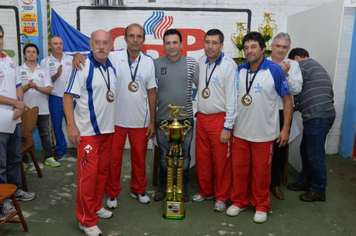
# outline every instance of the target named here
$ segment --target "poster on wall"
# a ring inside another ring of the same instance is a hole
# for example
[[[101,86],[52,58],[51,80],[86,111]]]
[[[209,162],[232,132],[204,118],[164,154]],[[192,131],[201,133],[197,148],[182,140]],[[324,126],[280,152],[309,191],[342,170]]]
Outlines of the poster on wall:
[[[37,5],[36,0],[19,0],[19,6],[20,18],[21,30],[22,34],[34,36],[38,36],[38,32],[37,25],[38,27],[37,14]]]

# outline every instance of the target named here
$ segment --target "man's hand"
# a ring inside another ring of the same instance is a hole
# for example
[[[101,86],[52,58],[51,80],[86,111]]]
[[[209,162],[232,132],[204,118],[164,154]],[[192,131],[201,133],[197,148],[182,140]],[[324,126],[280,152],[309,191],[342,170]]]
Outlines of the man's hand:
[[[73,57],[72,64],[72,68],[74,68],[81,71],[82,69],[82,65],[85,66],[85,57],[81,54],[80,53],[76,53]]]
[[[16,108],[14,108],[13,113],[12,119],[15,120],[17,120],[20,116],[21,118],[22,113],[23,115],[23,110]]]
[[[288,62],[282,62],[281,64],[282,70],[283,68],[286,77],[290,76],[289,75],[288,73],[289,71],[291,66],[290,65],[290,61],[286,61]]]
[[[230,139],[231,131],[230,131],[223,129],[222,129],[219,140],[220,142],[220,143],[224,144],[228,143],[228,142]]]
[[[76,125],[70,125],[72,126],[68,126],[68,139],[77,147],[79,146],[81,138],[80,140],[80,132]]]
[[[23,111],[24,111],[28,110],[26,108],[26,104],[24,102],[17,100],[16,100],[14,104],[14,107]]]
[[[289,139],[289,130],[282,129],[276,142],[279,143],[279,147],[278,145],[279,148],[284,146],[288,143]]]
[[[155,125],[154,123],[150,123],[150,125],[148,127],[146,135],[147,139],[148,140],[154,137],[155,135]]]
[[[61,75],[62,71],[62,64],[58,67],[57,72],[55,75],[58,77]]]

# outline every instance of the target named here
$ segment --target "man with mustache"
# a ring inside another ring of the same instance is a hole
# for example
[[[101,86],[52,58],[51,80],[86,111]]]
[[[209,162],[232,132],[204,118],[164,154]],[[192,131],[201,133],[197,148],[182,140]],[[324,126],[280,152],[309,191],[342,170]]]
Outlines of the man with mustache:
[[[274,38],[271,45],[272,52],[271,57],[266,59],[271,60],[281,66],[284,72],[292,95],[297,95],[301,91],[303,82],[301,73],[298,62],[286,58],[288,52],[290,48],[291,41],[288,33],[280,32]],[[286,160],[287,150],[287,145],[280,147],[280,143],[275,141],[274,145],[274,149],[272,161],[271,172],[271,180],[270,189],[275,197],[280,200],[284,200],[284,196],[283,192],[280,187],[282,174]],[[283,104],[282,99],[280,99],[279,112],[280,130],[282,130],[284,124],[283,115]]]
[[[199,59],[199,83],[197,95],[197,105],[198,111],[197,115],[196,136],[196,168],[199,187],[199,192],[191,198],[194,202],[198,202],[215,197],[215,202],[214,211],[221,212],[226,209],[226,202],[230,199],[231,181],[231,133],[237,113],[236,101],[237,93],[237,70],[235,62],[231,59],[226,57],[222,50],[224,43],[224,35],[219,29],[211,29],[205,34],[204,43],[204,50],[206,55]]]
[[[98,217],[106,219],[112,217],[112,213],[104,208],[101,203],[107,181],[111,151],[112,138],[114,131],[114,124],[116,92],[116,71],[111,62],[107,57],[112,46],[112,39],[110,34],[103,30],[98,30],[93,32],[89,43],[92,50],[85,62],[86,62],[82,71],[74,69],[68,81],[64,96],[63,95],[64,111],[67,119],[68,127],[68,138],[77,148],[77,207],[76,214],[79,221],[78,227],[84,231],[86,235],[94,236],[101,235],[101,231],[98,227]],[[73,101],[74,97],[77,105],[73,111]]]
[[[117,79],[117,90],[118,98],[116,102],[115,125],[115,131],[112,146],[112,157],[110,163],[110,168],[108,181],[106,187],[106,195],[108,196],[107,205],[110,208],[117,208],[117,196],[121,191],[120,179],[121,175],[122,161],[126,138],[128,136],[131,148],[131,163],[132,167],[131,176],[131,191],[130,196],[136,199],[141,203],[146,204],[150,202],[150,198],[145,194],[145,190],[147,181],[145,164],[148,140],[152,138],[155,134],[155,123],[156,105],[157,99],[154,60],[149,56],[141,52],[141,48],[145,40],[145,32],[141,25],[135,23],[128,26],[125,30],[125,35],[124,39],[127,44],[127,48],[110,53],[109,57],[114,64],[114,66],[118,72]]]
[[[113,139],[112,146],[109,175],[105,191],[108,197],[107,202],[107,207],[113,209],[117,207],[117,196],[121,191],[120,179],[121,175],[122,161],[126,138],[128,136],[131,148],[131,162],[132,166],[131,177],[131,191],[130,196],[136,199],[141,203],[146,204],[150,202],[150,198],[145,194],[145,190],[147,181],[145,160],[146,156],[148,140],[152,138],[155,134],[155,119],[157,98],[154,61],[150,56],[141,52],[141,48],[145,40],[145,33],[143,28],[140,24],[133,23],[126,27],[125,32],[125,41],[127,44],[127,48],[112,52],[108,55],[110,60],[117,71],[117,98],[115,104],[115,131]],[[81,68],[80,64],[85,64],[84,56],[76,53],[73,59],[73,63],[76,68]]]
[[[283,69],[277,64],[266,59],[263,55],[265,51],[265,42],[261,34],[257,32],[250,32],[243,37],[243,49],[248,62],[239,67],[239,92],[238,106],[239,114],[235,122],[234,130],[233,134],[234,136],[232,156],[233,182],[231,197],[232,204],[225,213],[229,216],[236,216],[248,206],[250,202],[255,208],[254,222],[259,223],[264,223],[267,219],[267,213],[269,209],[270,195],[269,188],[271,176],[271,164],[273,152],[273,145],[275,138],[281,147],[287,144],[289,137],[289,132],[293,109],[292,101],[287,81]],[[284,113],[284,125],[281,132],[279,128],[279,107],[280,97],[283,101]],[[249,197],[249,185],[251,193]]]

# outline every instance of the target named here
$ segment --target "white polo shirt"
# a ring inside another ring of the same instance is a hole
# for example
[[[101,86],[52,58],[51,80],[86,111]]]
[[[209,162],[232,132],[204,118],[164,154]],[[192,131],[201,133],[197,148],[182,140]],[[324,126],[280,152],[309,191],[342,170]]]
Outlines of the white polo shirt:
[[[59,66],[62,65],[62,72],[61,74],[53,84],[53,88],[51,94],[55,96],[62,97],[63,97],[64,92],[66,87],[66,84],[68,80],[72,70],[72,56],[63,53],[63,57],[62,57],[61,61],[55,58],[52,54],[41,61],[41,66],[46,69],[47,72],[49,73],[50,77],[54,76],[57,72]]]
[[[130,128],[146,128],[150,123],[150,114],[148,96],[147,90],[157,87],[154,62],[151,57],[141,52],[134,62],[130,63],[128,56],[127,49],[125,48],[118,51],[110,52],[109,57],[117,71],[117,79],[118,83],[117,90],[118,98],[116,101],[115,125]],[[139,89],[135,92],[131,92],[128,88],[129,84],[132,80],[131,72],[133,76],[138,65],[138,67],[135,80],[138,84]]]
[[[206,56],[201,57],[198,62],[199,64],[199,83],[197,95],[197,107],[198,111],[204,114],[215,114],[221,112],[226,112],[224,127],[229,129],[233,129],[234,122],[237,115],[237,106],[236,102],[237,94],[237,86],[238,76],[236,63],[232,59],[228,58],[221,52],[221,57],[211,64]],[[202,97],[202,92],[206,87],[206,79],[209,79],[211,74],[211,78],[208,87],[210,91],[210,95],[207,99]],[[215,66],[215,70],[213,70]]]
[[[74,113],[75,121],[81,136],[91,136],[109,133],[114,133],[115,102],[109,102],[106,97],[108,89],[108,84],[110,84],[110,89],[115,95],[115,100],[117,100],[116,93],[116,71],[109,59],[106,61],[107,67],[96,61],[91,53],[86,61],[82,71],[73,70],[68,82],[65,93],[74,95],[76,103]],[[109,71],[110,83],[108,83],[108,73]],[[101,68],[102,74],[100,71]]]
[[[51,79],[49,75],[44,68],[43,68],[38,64],[33,73],[25,63],[17,68],[17,76],[21,81],[23,86],[28,84],[31,79],[38,87],[49,87],[47,86],[53,87]],[[39,106],[39,115],[48,115],[49,113],[48,99],[48,95],[42,93],[34,89],[30,88],[27,92],[24,93],[24,98],[23,100],[30,109],[35,106]]]
[[[279,102],[280,98],[290,93],[289,87],[285,77],[283,69],[277,64],[268,60],[264,56],[264,59],[251,86],[249,93],[253,99],[249,106],[244,106],[241,101],[242,97],[246,94],[246,75],[249,82],[256,72],[254,73],[250,73],[249,68],[249,63],[245,63],[239,67],[239,89],[238,108],[239,114],[236,119],[233,133],[236,137],[253,142],[263,142],[275,140],[279,135],[280,131],[279,122]]]
[[[289,60],[290,64],[290,68],[288,74],[288,76],[286,77],[290,90],[291,94],[294,95],[296,95],[300,93],[302,89],[303,83],[303,81],[301,71],[299,65],[299,63],[293,60],[288,59],[284,59],[283,62],[287,63]],[[281,98],[279,108],[281,110],[283,110],[283,102]],[[272,61],[272,59],[273,58],[269,57],[267,59]],[[292,98],[293,100],[293,96],[292,95]]]
[[[14,62],[6,53],[2,52],[0,52],[1,53],[0,62],[0,95],[10,98],[14,99],[18,99],[17,98],[16,88],[22,85],[21,83],[21,79],[16,77],[16,66]],[[2,104],[0,104],[0,108],[3,109],[13,110],[14,108],[13,106]],[[20,116],[17,120],[17,124],[21,122],[21,119]]]

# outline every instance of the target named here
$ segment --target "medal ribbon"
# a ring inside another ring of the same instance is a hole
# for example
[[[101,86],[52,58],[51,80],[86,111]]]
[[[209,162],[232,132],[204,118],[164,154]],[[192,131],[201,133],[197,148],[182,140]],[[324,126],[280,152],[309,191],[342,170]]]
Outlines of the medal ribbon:
[[[248,75],[250,70],[249,68],[246,74],[246,94],[249,94],[249,92],[251,88],[255,78],[264,60],[264,57],[263,59],[256,71],[253,76],[251,82],[250,80],[250,84],[248,87]]]
[[[206,87],[204,88],[208,88],[208,86],[210,82],[212,75],[217,65],[217,64],[216,62],[213,68],[211,73],[210,74],[209,78],[208,80],[207,76],[209,65],[207,65],[206,72]]]
[[[110,80],[109,71],[109,67],[105,68],[107,69],[107,74],[108,80],[107,82],[103,72],[102,71],[100,65],[98,65],[99,71],[100,71],[105,82],[109,92],[110,90],[111,92],[110,87]]]
[[[132,63],[130,59],[129,54],[128,55],[128,63],[130,70],[132,81],[135,82],[135,79],[139,65],[141,57],[140,55],[138,61],[138,62],[134,72],[134,74],[132,74],[132,72],[131,67]]]

